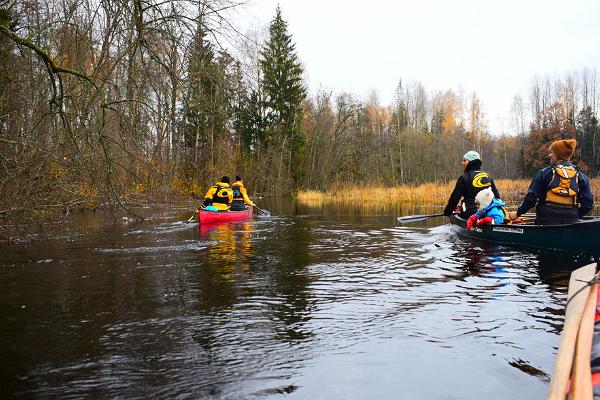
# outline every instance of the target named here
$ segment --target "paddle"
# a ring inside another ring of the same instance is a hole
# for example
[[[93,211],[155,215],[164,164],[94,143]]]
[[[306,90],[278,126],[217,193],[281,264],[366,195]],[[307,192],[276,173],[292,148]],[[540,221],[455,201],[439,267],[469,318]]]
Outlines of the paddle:
[[[399,223],[409,223],[422,221],[432,217],[444,216],[443,212],[438,214],[422,215],[415,215],[402,217],[398,217],[397,219]]]
[[[271,214],[270,212],[264,209],[259,208],[258,206],[254,205],[254,209],[255,208],[264,215],[266,216],[270,216]]]
[[[583,314],[589,294],[591,288],[589,283],[594,277],[597,263],[593,263],[578,269],[572,272],[569,283],[563,328],[550,384],[549,392],[547,398],[551,400],[564,399],[568,387],[573,365],[573,359],[576,348],[577,337]]]
[[[194,219],[197,218],[198,214],[198,212],[200,209],[204,209],[204,206],[200,206],[200,208],[198,208],[194,214],[186,221],[187,223],[192,222],[193,222]]]

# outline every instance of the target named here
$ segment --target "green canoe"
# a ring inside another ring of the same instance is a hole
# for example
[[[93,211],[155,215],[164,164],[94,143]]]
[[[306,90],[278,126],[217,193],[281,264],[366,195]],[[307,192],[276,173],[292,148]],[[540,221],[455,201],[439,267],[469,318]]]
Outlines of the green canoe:
[[[486,225],[481,229],[477,228],[466,230],[466,220],[453,214],[451,221],[454,229],[463,236],[479,239],[502,244],[523,246],[532,248],[545,249],[600,255],[600,217],[587,217],[573,224],[563,225],[508,224]]]

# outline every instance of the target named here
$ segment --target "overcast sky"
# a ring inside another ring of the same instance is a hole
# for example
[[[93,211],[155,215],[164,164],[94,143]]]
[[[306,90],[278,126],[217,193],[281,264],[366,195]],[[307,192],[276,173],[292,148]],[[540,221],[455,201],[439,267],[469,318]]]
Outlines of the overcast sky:
[[[509,112],[513,96],[520,94],[526,99],[530,82],[534,75],[556,77],[568,72],[581,71],[584,67],[600,69],[600,0],[503,0],[499,1],[471,0],[365,1],[343,0],[252,0],[243,10],[242,24],[265,25],[272,19],[278,3],[307,73],[309,88],[313,93],[320,88],[349,91],[365,99],[373,89],[378,93],[381,105],[391,104],[395,88],[400,78],[404,81],[420,80],[428,91],[463,88],[466,94],[475,91],[483,102],[484,111],[493,133],[500,133],[504,119],[504,131],[509,132]]]

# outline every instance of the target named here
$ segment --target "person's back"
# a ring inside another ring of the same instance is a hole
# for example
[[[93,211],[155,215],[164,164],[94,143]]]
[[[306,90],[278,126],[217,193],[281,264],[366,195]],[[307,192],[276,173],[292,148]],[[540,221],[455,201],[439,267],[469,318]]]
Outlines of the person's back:
[[[244,186],[242,177],[238,175],[235,178],[235,182],[232,184],[233,198],[230,209],[232,211],[239,211],[247,209],[247,205],[254,206],[254,203],[250,199]]]
[[[496,198],[501,198],[492,178],[480,167],[482,165],[479,153],[475,151],[469,151],[463,157],[462,164],[464,168],[464,174],[458,178],[454,189],[442,214],[450,217],[462,196],[463,200],[461,209],[459,216],[466,219],[477,212],[477,208],[475,204],[475,197],[482,189],[491,188],[492,192]]]
[[[550,145],[549,154],[551,165],[540,170],[532,180],[527,193],[523,201],[516,212],[511,212],[511,219],[515,219],[536,205],[536,224],[542,225],[571,224],[588,213],[593,207],[593,198],[588,178],[585,174],[577,169],[570,161],[576,147],[576,139],[569,140],[557,140]]]
[[[224,211],[228,210],[231,203],[233,199],[233,192],[229,184],[229,179],[227,176],[223,176],[220,181],[216,183],[209,189],[204,197],[204,206],[208,206],[213,205],[218,211]]]

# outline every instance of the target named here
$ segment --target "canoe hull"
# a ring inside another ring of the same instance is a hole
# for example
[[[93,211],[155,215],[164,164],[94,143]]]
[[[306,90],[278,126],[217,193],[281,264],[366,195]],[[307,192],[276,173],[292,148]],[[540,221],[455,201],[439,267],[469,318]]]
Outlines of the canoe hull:
[[[486,225],[481,228],[466,229],[466,220],[454,215],[451,218],[451,222],[457,232],[463,236],[503,244],[521,246],[540,249],[556,250],[597,255],[600,255],[600,218],[587,218],[574,224],[566,225],[503,224],[497,225]]]
[[[253,212],[253,207],[248,207],[248,210],[238,211],[216,211],[199,210],[198,215],[198,219],[199,223],[204,224],[212,224],[225,222],[238,221],[248,219],[252,216]]]

